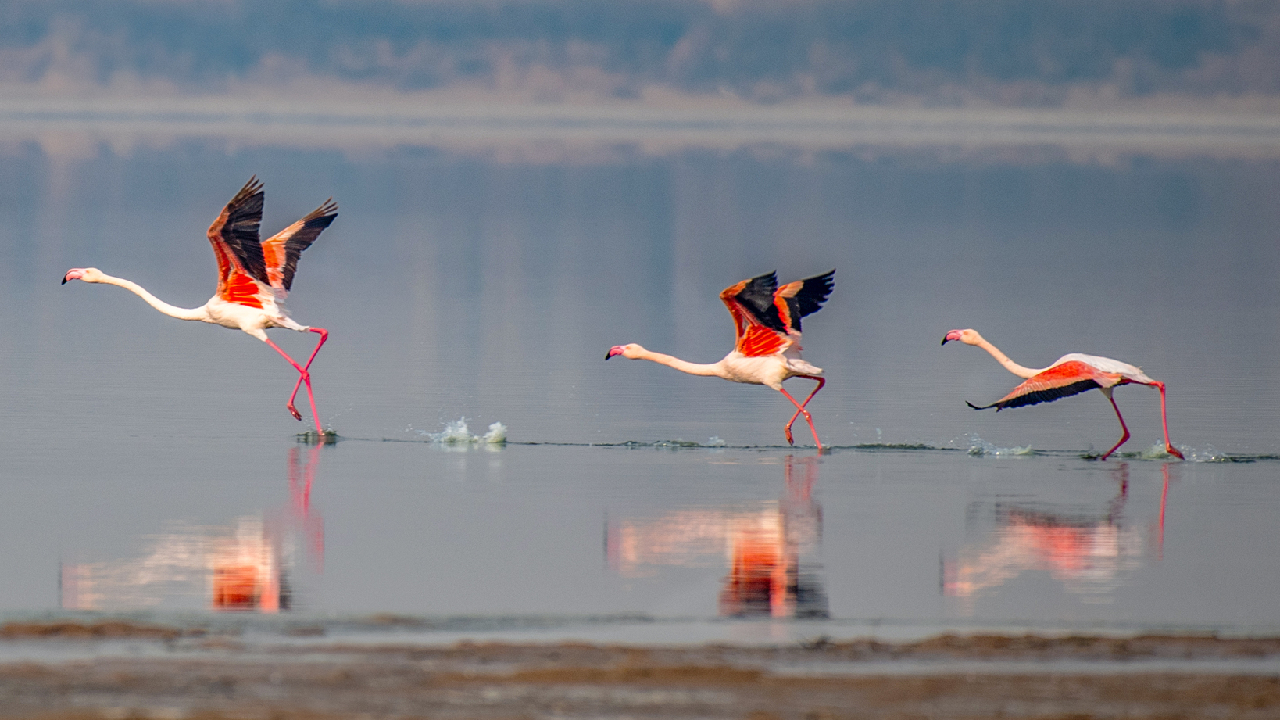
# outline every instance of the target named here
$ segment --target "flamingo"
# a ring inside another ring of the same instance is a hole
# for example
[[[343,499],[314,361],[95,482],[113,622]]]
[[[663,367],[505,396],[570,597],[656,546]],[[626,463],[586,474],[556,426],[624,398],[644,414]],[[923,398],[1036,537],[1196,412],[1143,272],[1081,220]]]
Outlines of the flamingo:
[[[1130,438],[1130,433],[1112,395],[1114,387],[1127,384],[1138,384],[1156,387],[1160,391],[1162,419],[1167,453],[1183,460],[1183,454],[1170,443],[1167,426],[1165,384],[1149,377],[1138,367],[1109,358],[1075,353],[1064,355],[1045,369],[1031,369],[1018,365],[973,329],[948,331],[941,344],[955,340],[987,350],[1005,369],[1026,380],[994,404],[984,406],[967,405],[979,411],[993,407],[997,410],[1049,402],[1097,388],[1105,395],[1115,411],[1122,428],[1122,438],[1099,459],[1105,460]]]
[[[207,232],[218,266],[219,274],[215,295],[203,306],[192,309],[179,308],[162,301],[133,281],[108,275],[95,268],[72,268],[61,281],[64,285],[70,280],[116,285],[133,292],[158,311],[178,319],[211,323],[242,331],[266,343],[286,359],[300,374],[287,403],[287,408],[297,421],[303,418],[293,404],[300,386],[305,383],[317,433],[322,439],[325,435],[318,417],[308,369],[329,335],[326,329],[301,325],[289,317],[282,303],[291,287],[299,257],[337,217],[337,206],[331,198],[315,210],[264,242],[258,240],[264,194],[262,185],[254,175],[226,206]],[[319,341],[305,364],[299,364],[265,334],[267,328],[282,328],[319,334]]]
[[[794,445],[792,427],[798,416],[803,415],[809,425],[819,453],[823,448],[806,405],[826,383],[821,370],[800,358],[801,318],[819,310],[834,287],[833,271],[779,287],[774,272],[740,282],[725,289],[720,294],[736,325],[736,348],[717,363],[695,364],[664,354],[650,351],[635,343],[612,347],[605,356],[606,360],[619,355],[629,359],[645,359],[694,375],[719,377],[730,381],[767,386],[781,392],[797,409],[783,430],[788,443]],[[816,380],[817,385],[803,402],[798,402],[781,384],[792,376]]]

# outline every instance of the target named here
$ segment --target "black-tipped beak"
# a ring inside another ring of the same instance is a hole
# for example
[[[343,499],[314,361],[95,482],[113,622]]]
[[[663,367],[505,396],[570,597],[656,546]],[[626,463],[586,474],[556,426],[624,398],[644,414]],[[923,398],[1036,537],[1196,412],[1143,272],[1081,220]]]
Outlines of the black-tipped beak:
[[[941,345],[944,346],[949,341],[947,337],[944,336],[944,337],[941,342]]]
[[[606,361],[612,357],[611,351],[607,351],[606,354],[605,359]]]
[[[68,282],[67,281],[65,274],[61,281],[61,284],[64,285]]]

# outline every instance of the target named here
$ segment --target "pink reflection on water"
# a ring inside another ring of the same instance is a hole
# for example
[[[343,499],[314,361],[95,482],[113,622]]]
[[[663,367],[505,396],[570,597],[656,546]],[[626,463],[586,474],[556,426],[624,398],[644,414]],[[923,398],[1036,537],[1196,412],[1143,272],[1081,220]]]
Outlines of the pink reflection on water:
[[[802,568],[802,557],[817,548],[821,534],[821,507],[812,499],[812,490],[817,478],[817,458],[808,457],[798,460],[804,471],[804,479],[794,479],[795,460],[790,455],[784,460],[785,491],[781,499],[748,506],[699,508],[675,510],[656,518],[628,519],[609,523],[606,553],[613,569],[625,577],[641,577],[653,574],[662,566],[702,567],[727,564],[728,568],[718,599],[719,613],[724,616],[823,617],[827,615],[827,601],[816,574]]]
[[[944,595],[970,598],[999,587],[1027,571],[1043,571],[1062,583],[1066,591],[1105,603],[1123,580],[1123,576],[1141,566],[1148,549],[1142,531],[1127,524],[1124,515],[1128,494],[1129,464],[1123,463],[1116,469],[1117,493],[1102,514],[1046,511],[1014,506],[996,507],[995,526],[978,540],[962,548],[956,558],[943,562],[943,588]],[[1162,557],[1165,510],[1169,480],[1168,463],[1162,466],[1164,482],[1153,554],[1157,561]]]
[[[166,532],[142,537],[146,548],[140,557],[94,562],[64,564],[61,569],[61,607],[65,609],[94,610],[160,607],[202,596],[211,610],[273,613],[290,609],[294,601],[291,583],[295,540],[302,537],[318,573],[323,567],[323,519],[311,509],[310,495],[318,465],[320,446],[309,447],[306,465],[301,464],[299,447],[291,448],[288,457],[289,505],[262,516],[243,516],[226,525],[203,526],[184,523],[168,523]]]

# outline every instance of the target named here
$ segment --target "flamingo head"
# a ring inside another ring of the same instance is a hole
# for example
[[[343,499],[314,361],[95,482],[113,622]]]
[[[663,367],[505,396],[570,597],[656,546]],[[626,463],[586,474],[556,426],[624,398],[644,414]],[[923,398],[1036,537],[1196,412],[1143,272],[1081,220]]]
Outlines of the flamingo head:
[[[81,280],[86,282],[97,283],[103,282],[104,274],[96,268],[73,268],[67,272],[62,281],[64,285],[70,280]]]
[[[944,345],[950,341],[959,341],[969,345],[977,345],[981,339],[981,337],[976,330],[970,329],[953,329],[946,334],[943,339],[941,344]]]
[[[638,353],[644,350],[640,345],[633,343],[630,344],[611,347],[604,358],[607,360],[618,355],[631,359],[637,359]]]

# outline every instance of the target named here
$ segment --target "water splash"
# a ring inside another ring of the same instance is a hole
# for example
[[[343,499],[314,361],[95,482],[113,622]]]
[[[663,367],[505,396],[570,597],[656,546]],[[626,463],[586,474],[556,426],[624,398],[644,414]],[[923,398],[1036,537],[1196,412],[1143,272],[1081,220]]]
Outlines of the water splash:
[[[450,446],[479,444],[494,445],[504,445],[507,441],[507,427],[502,422],[494,422],[488,426],[488,432],[483,435],[475,435],[471,434],[465,418],[460,419],[446,423],[444,430],[438,433],[420,432],[434,442]]]
[[[711,436],[705,445],[707,447],[723,447],[726,445],[726,441],[717,436]]]
[[[502,422],[493,422],[488,427],[488,432],[481,436],[480,441],[489,444],[505,444],[507,440],[507,427]]]
[[[972,434],[969,439],[969,447],[967,451],[969,455],[976,456],[1008,457],[1015,456],[1034,456],[1037,452],[1030,446],[1006,448],[998,447]]]

